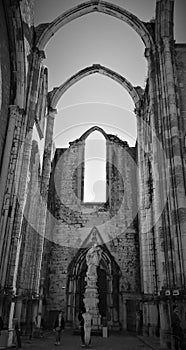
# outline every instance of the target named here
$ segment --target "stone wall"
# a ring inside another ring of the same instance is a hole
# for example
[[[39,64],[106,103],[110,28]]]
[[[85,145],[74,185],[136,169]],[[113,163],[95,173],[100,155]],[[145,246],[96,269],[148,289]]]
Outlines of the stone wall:
[[[128,293],[135,294],[140,292],[140,275],[138,229],[137,218],[137,204],[136,149],[129,147],[127,143],[123,142],[116,137],[109,135],[107,142],[107,168],[108,198],[106,203],[84,203],[82,199],[76,196],[77,192],[82,192],[78,186],[83,186],[83,172],[76,169],[84,168],[83,159],[85,143],[81,140],[71,144],[68,149],[57,149],[53,164],[50,182],[49,195],[49,206],[52,216],[48,215],[48,220],[46,232],[46,237],[51,243],[47,248],[50,252],[48,259],[48,270],[49,283],[45,288],[48,312],[62,308],[66,311],[67,307],[66,293],[68,293],[67,287],[68,277],[68,269],[74,258],[82,248],[85,249],[91,244],[91,236],[92,230],[97,230],[99,244],[104,246],[106,250],[110,253],[118,268],[120,282],[118,288],[118,296],[123,293]],[[78,305],[75,310],[78,311]]]
[[[48,70],[41,65],[45,54],[42,50],[49,37],[57,30],[56,21],[41,40],[37,40],[47,25],[43,24],[37,28],[33,28],[33,0],[12,1],[8,0],[0,3],[0,27],[1,31],[0,54],[0,108],[1,112],[0,151],[1,176],[0,181],[0,225],[1,229],[0,250],[0,293],[0,310],[9,329],[9,345],[11,345],[11,333],[13,317],[29,322],[36,316],[40,328],[42,311],[51,312],[63,307],[68,321],[75,324],[78,308],[76,288],[79,287],[77,281],[81,274],[85,272],[85,257],[87,249],[91,246],[95,234],[101,247],[107,275],[110,322],[117,327],[119,321],[125,329],[130,317],[135,319],[135,310],[140,307],[143,311],[144,329],[145,334],[160,334],[162,348],[171,348],[170,340],[173,303],[178,303],[183,326],[185,326],[186,228],[185,169],[185,136],[186,50],[184,44],[175,44],[173,32],[173,16],[174,0],[157,0],[155,20],[145,24],[130,15],[130,23],[138,32],[145,44],[145,53],[148,63],[148,75],[145,90],[133,87],[122,77],[108,69],[103,69],[98,65],[85,69],[80,75],[84,77],[92,73],[101,72],[119,82],[127,89],[134,101],[138,118],[138,133],[137,148],[132,149],[124,142],[112,135],[107,135],[99,129],[106,138],[107,150],[107,158],[106,162],[108,195],[106,203],[83,203],[85,135],[72,143],[68,149],[56,151],[50,180],[48,204],[48,189],[53,149],[52,143],[55,107],[63,91],[52,91],[56,96],[52,105],[48,93]],[[71,86],[74,77],[71,78],[65,88]],[[136,150],[138,154],[138,170],[136,164]],[[103,8],[93,6],[92,11]],[[120,14],[116,9],[115,15],[119,18]],[[77,73],[74,82],[80,80]],[[109,11],[106,4],[103,11]],[[46,277],[43,291],[43,277]],[[42,257],[44,266],[41,271]],[[42,310],[43,299],[46,303]],[[128,18],[124,12],[124,21]]]
[[[6,119],[1,124],[0,158],[3,150],[5,159],[1,162],[0,197],[1,225],[1,236],[0,253],[2,266],[0,270],[1,280],[1,297],[0,308],[4,318],[5,324],[12,328],[13,314],[20,319],[22,315],[24,320],[34,317],[33,310],[26,306],[38,295],[40,287],[40,274],[43,244],[43,233],[45,226],[46,200],[47,194],[46,190],[50,172],[52,136],[53,128],[49,127],[49,132],[46,131],[50,118],[46,118],[48,83],[47,68],[40,67],[42,54],[37,49],[33,50],[33,0],[24,0],[11,3],[8,1],[4,2],[4,7],[0,10],[2,35],[1,46],[1,78],[0,87],[3,83],[3,89],[0,89],[1,117]],[[16,308],[13,299],[15,295],[19,295],[19,300],[16,299]],[[5,133],[7,130],[6,143],[4,146]],[[11,68],[11,85],[9,73]],[[11,52],[9,63],[9,47]],[[44,158],[44,150],[47,153]]]
[[[186,45],[184,44],[176,44],[175,47],[175,51],[176,67],[178,83],[178,92],[180,108],[180,127],[182,131],[182,137],[183,147],[185,147],[185,143],[186,125],[186,98],[185,100],[186,92]]]
[[[140,239],[141,273],[142,278],[144,326],[145,332],[156,334],[160,316],[161,328],[160,334],[162,347],[168,347],[170,342],[168,335],[171,329],[172,305],[177,302],[183,306],[179,309],[182,320],[185,310],[184,294],[185,258],[186,241],[185,236],[185,166],[184,162],[185,150],[184,142],[185,134],[185,45],[175,45],[172,37],[167,38],[167,31],[162,27],[157,27],[157,40],[158,50],[150,53],[148,57],[149,65],[149,77],[144,95],[140,102],[138,125],[138,154],[139,176],[139,223]],[[166,7],[173,6],[167,0]],[[162,15],[158,9],[157,17]],[[168,17],[172,12],[169,8],[169,13]],[[167,23],[171,20],[167,18]],[[159,80],[157,84],[156,76]],[[179,252],[181,247],[181,255]]]
[[[9,47],[8,34],[6,24],[6,19],[2,2],[0,2],[0,29],[1,33],[0,48],[0,122],[1,126],[0,131],[0,164],[2,164],[2,159],[1,159],[4,147],[4,145],[6,134],[8,123],[8,107],[10,99],[10,66],[9,51]]]

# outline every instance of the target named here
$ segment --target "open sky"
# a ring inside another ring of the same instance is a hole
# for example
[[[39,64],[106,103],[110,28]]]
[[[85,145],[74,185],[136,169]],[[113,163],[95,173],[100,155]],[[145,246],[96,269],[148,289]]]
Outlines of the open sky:
[[[58,31],[50,41],[46,49],[46,58],[45,63],[49,68],[49,87],[51,91],[54,86],[58,86],[81,69],[96,63],[101,64],[117,72],[125,77],[135,86],[139,85],[144,88],[147,74],[147,63],[144,57],[144,45],[139,37],[134,30],[125,23],[115,18],[104,14],[94,13],[82,17],[71,22]],[[62,97],[58,106],[58,113],[55,124],[55,141],[57,146],[64,147],[68,147],[68,142],[80,136],[85,130],[93,125],[100,125],[107,131],[127,140],[130,145],[134,145],[136,137],[136,124],[135,117],[133,112],[134,108],[133,101],[127,92],[119,84],[108,78],[101,75],[96,74],[83,79],[79,82],[71,87]],[[45,22],[49,22],[53,20],[65,11],[83,2],[79,0],[37,0],[35,3],[35,25]],[[156,0],[111,0],[111,2],[124,8],[137,16],[144,21],[148,21],[155,16]],[[186,41],[184,31],[186,4],[185,0],[175,0],[175,37],[178,42],[182,42]]]
[[[72,21],[55,34],[46,47],[46,58],[45,63],[49,70],[49,90],[60,85],[80,70],[95,63],[103,65],[119,73],[133,84],[131,85],[144,87],[147,75],[147,64],[144,54],[144,45],[141,39],[132,28],[122,21],[104,14],[92,13]],[[55,122],[54,138],[56,147],[68,147],[68,143],[79,137],[93,125],[101,126],[106,132],[114,134],[128,142],[130,146],[134,146],[136,141],[136,124],[133,101],[125,89],[111,79],[97,74],[83,79],[69,89],[62,97],[57,107],[58,111]],[[35,26],[41,23],[50,22],[67,10],[83,2],[79,0],[35,0]],[[114,4],[122,7],[134,14],[140,19],[147,22],[155,17],[156,0],[109,0]],[[186,0],[175,0],[175,36],[176,42],[186,42],[185,29]]]

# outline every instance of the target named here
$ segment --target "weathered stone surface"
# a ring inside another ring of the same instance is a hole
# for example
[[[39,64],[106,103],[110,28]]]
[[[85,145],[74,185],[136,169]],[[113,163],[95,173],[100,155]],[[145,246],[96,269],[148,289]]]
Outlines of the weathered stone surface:
[[[101,239],[100,246],[105,245],[120,270],[119,279],[116,291],[118,295],[121,288],[123,292],[134,293],[139,293],[140,289],[139,258],[139,244],[137,228],[133,223],[137,213],[137,192],[135,191],[137,184],[136,164],[133,159],[135,159],[135,149],[130,149],[127,144],[111,135],[108,135],[107,146],[109,148],[107,161],[109,165],[107,168],[108,188],[109,197],[108,202],[104,204],[90,203],[85,204],[81,198],[76,197],[77,187],[83,185],[83,172],[80,173],[82,178],[78,179],[79,171],[74,178],[74,173],[78,167],[83,166],[83,159],[79,159],[79,155],[84,153],[85,144],[78,140],[65,150],[57,149],[54,160],[49,192],[49,205],[52,209],[52,213],[57,220],[51,231],[50,239],[57,243],[55,246],[51,243],[50,272],[50,278],[48,294],[48,310],[61,307],[65,307],[66,301],[64,297],[62,303],[62,296],[64,288],[67,288],[66,293],[69,293],[67,281],[68,279],[68,268],[73,258],[72,252],[75,250],[70,247],[86,248],[90,243],[88,238],[95,226],[98,231]],[[75,303],[76,314],[67,320],[75,323],[79,306]],[[112,314],[110,323],[113,327],[114,319]],[[50,203],[57,203],[54,208]],[[112,162],[114,153],[114,165]],[[81,276],[77,275],[77,281]],[[79,193],[83,192],[78,188]],[[116,312],[118,313],[119,303]],[[74,314],[70,311],[70,315]]]
[[[94,1],[79,5],[51,23],[38,26],[35,33],[38,47],[34,46],[33,9],[33,0],[17,1],[4,1],[0,6],[0,27],[1,31],[0,52],[0,107],[1,111],[0,146],[0,257],[1,261],[0,276],[0,305],[6,325],[11,329],[13,315],[17,316],[28,333],[31,321],[37,317],[37,324],[39,328],[43,317],[50,327],[56,310],[62,307],[66,313],[67,325],[78,326],[77,314],[81,306],[87,269],[86,258],[87,251],[93,243],[92,237],[96,237],[102,250],[102,255],[97,271],[97,291],[101,301],[98,305],[100,314],[107,319],[108,327],[135,330],[135,312],[140,308],[143,312],[144,334],[160,334],[162,349],[170,345],[172,302],[178,302],[182,325],[186,328],[185,319],[186,224],[185,172],[186,118],[186,44],[175,44],[173,33],[173,0],[160,0],[156,2],[156,13],[154,21],[144,23],[123,9],[103,1]],[[145,45],[145,56],[148,62],[148,76],[144,91],[139,87],[134,87],[123,76],[97,63],[78,72],[48,94],[48,70],[42,66],[43,49],[52,35],[66,23],[78,17],[95,11],[115,16],[128,24],[138,33]],[[52,136],[53,130],[53,110],[64,92],[82,78],[95,73],[103,74],[119,83],[128,91],[134,102],[137,116],[137,146],[131,149],[126,142],[113,135],[108,135],[96,126],[71,143],[69,149],[56,149],[51,172],[51,163],[54,152]],[[106,203],[83,203],[85,138],[94,130],[100,131],[105,138],[108,152],[106,162],[108,195]],[[46,107],[49,115],[45,119]]]
[[[6,26],[6,20],[5,13],[4,11],[2,1],[0,4],[0,29],[1,33],[0,48],[0,59],[1,63],[0,74],[0,121],[1,125],[0,132],[0,159],[2,163],[2,159],[3,151],[4,146],[8,121],[7,114],[8,116],[8,110],[10,91],[10,68],[9,49],[8,34]]]

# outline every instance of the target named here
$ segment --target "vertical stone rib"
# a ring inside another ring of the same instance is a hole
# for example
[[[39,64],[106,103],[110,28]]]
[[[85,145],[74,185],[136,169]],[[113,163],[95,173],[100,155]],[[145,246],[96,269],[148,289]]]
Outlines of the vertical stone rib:
[[[77,189],[74,190],[77,190],[77,196],[80,202],[84,200],[84,165],[85,161],[84,157],[85,143],[83,140],[80,145],[80,143],[79,142],[78,155],[78,161],[77,178]]]
[[[155,246],[157,251],[158,257],[157,262],[158,270],[157,268],[158,273],[159,291],[167,284],[168,279],[166,262],[165,253],[165,248],[163,231],[162,229],[164,224],[162,214],[164,208],[163,207],[164,200],[163,193],[162,172],[164,164],[163,165],[162,146],[161,141],[159,137],[160,128],[161,124],[161,117],[159,98],[159,84],[157,71],[158,69],[156,62],[157,58],[157,53],[154,47],[152,51],[148,57],[149,65],[149,91],[151,102],[151,125],[150,125],[152,132],[152,172],[154,181],[153,182],[153,201],[152,206],[154,225],[154,232]]]
[[[56,110],[49,109],[47,119],[47,123],[45,140],[45,144],[43,160],[42,176],[41,185],[41,196],[40,201],[41,201],[40,205],[39,220],[38,235],[37,256],[35,268],[35,274],[34,278],[35,282],[34,289],[37,294],[39,293],[40,276],[42,259],[44,243],[45,229],[46,224],[47,208],[48,190],[51,168],[51,160],[53,145],[53,134],[54,122]]]
[[[31,120],[33,119],[35,108],[37,95],[38,81],[39,72],[41,60],[43,57],[43,51],[42,53],[36,50],[33,55],[33,59],[31,63],[32,66],[30,80],[31,78],[29,92],[27,98],[27,106],[25,120],[25,128],[22,127],[24,144],[19,153],[18,164],[16,170],[16,174],[18,201],[17,200],[14,216],[14,224],[12,236],[11,257],[9,261],[9,268],[8,285],[12,286],[13,290],[16,290],[16,286],[18,267],[19,257],[21,245],[21,230],[23,219],[23,214],[26,202],[27,195],[28,175],[32,143],[32,128],[30,129],[31,124]],[[26,135],[26,126],[30,131]]]
[[[181,210],[186,208],[185,195],[184,187],[185,188],[183,173],[183,167],[181,155],[180,145],[180,132],[178,124],[178,113],[177,106],[175,82],[174,71],[173,67],[174,63],[172,58],[173,52],[171,49],[171,44],[169,38],[164,38],[163,42],[164,46],[164,56],[163,54],[164,64],[165,78],[167,90],[166,92],[167,94],[167,111],[169,146],[169,152],[170,162],[171,170],[170,168],[172,198],[173,206],[172,211],[172,215],[174,219],[173,225],[175,230],[174,235],[174,240],[175,246],[178,246],[177,253],[178,251],[179,257],[177,254],[177,270],[179,265],[180,272],[179,276],[181,279],[181,284],[184,283],[184,273],[183,262],[184,248],[182,245],[182,235],[184,231],[185,227],[185,223],[180,220],[180,214]]]
[[[146,255],[145,244],[144,243],[146,238],[145,235],[143,228],[143,220],[144,222],[143,213],[143,191],[144,187],[143,174],[143,162],[142,153],[143,147],[142,143],[143,137],[143,133],[142,128],[143,124],[143,119],[138,114],[137,119],[137,124],[138,144],[138,184],[139,194],[138,199],[139,217],[139,221],[140,241],[140,256],[142,264],[141,271],[141,279],[142,291],[145,293],[147,290],[147,279],[146,259]]]
[[[22,114],[18,106],[10,106],[10,125],[12,141],[11,144],[10,156],[8,164],[8,172],[4,192],[5,193],[4,200],[3,210],[1,218],[1,238],[0,242],[1,270],[1,284],[4,285],[7,271],[9,254],[11,239],[12,229],[14,217],[16,201],[16,192],[17,186],[16,172],[19,155],[20,148],[22,143],[22,128],[24,123]]]
[[[175,226],[173,222],[173,218],[171,214],[174,209],[174,195],[171,189],[174,186],[172,180],[173,180],[172,173],[172,158],[170,154],[172,147],[172,143],[170,133],[170,124],[168,120],[169,113],[167,100],[168,96],[167,93],[166,84],[161,84],[161,96],[162,114],[162,126],[161,131],[162,143],[164,151],[166,158],[166,167],[164,164],[163,173],[163,180],[164,184],[163,188],[167,201],[165,209],[165,224],[168,242],[167,248],[168,250],[169,272],[170,274],[170,287],[176,287],[181,283],[177,280],[180,279],[180,270],[179,265],[174,263],[180,260],[178,253],[178,243],[175,237]],[[162,53],[161,47],[159,47],[160,67],[160,76],[163,83],[166,79],[165,64],[164,59]]]

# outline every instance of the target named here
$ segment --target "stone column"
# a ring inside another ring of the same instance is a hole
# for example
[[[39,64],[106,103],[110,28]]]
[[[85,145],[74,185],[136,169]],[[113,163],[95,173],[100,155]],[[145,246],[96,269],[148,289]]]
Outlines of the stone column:
[[[15,302],[12,301],[10,307],[9,315],[8,330],[8,342],[7,346],[9,347],[12,346],[13,336],[13,318],[15,306]]]
[[[84,301],[85,306],[86,310],[90,312],[91,316],[92,316],[93,328],[98,328],[100,325],[100,317],[98,307],[99,298],[98,298],[97,277],[97,266],[98,266],[101,259],[101,249],[95,243],[95,245],[91,247],[88,251],[86,255],[86,260],[88,268],[87,271],[86,276],[86,280],[87,284],[85,288],[85,292],[83,301]]]
[[[164,301],[160,302],[160,343],[162,348],[165,349],[170,349],[171,347],[171,338],[170,333],[171,335],[170,317],[170,305],[167,299],[164,303]]]
[[[10,160],[11,156],[12,144],[14,140],[14,136],[16,123],[18,118],[17,118],[19,110],[19,107],[16,105],[10,105],[9,108],[9,123],[7,133],[5,146],[4,150],[2,166],[1,170],[0,185],[0,213],[3,205],[4,196],[6,185],[8,175],[9,165]]]
[[[81,201],[85,200],[84,199],[84,165],[85,141],[82,141],[78,143],[78,166],[77,187],[77,195],[79,202],[78,202],[80,206]]]
[[[127,300],[123,298],[123,330],[127,330],[127,304],[126,306]]]
[[[107,180],[106,178],[107,184],[107,196],[110,207],[112,208],[112,204],[111,200],[112,196],[111,189],[112,189],[111,185],[112,183],[111,179],[112,173],[112,146],[111,142],[107,140],[106,143],[106,152],[107,156],[106,161],[106,168]]]
[[[156,336],[158,320],[158,314],[157,305],[152,302],[150,302],[149,305],[149,318],[150,322],[149,329],[149,336]]]
[[[182,238],[185,233],[186,221],[183,217],[185,216],[186,208],[185,190],[184,167],[181,148],[181,139],[184,135],[180,129],[179,122],[180,113],[177,98],[175,71],[174,52],[174,45],[169,38],[165,37],[163,39],[163,53],[164,73],[167,89],[166,101],[167,107],[166,115],[168,124],[167,130],[169,139],[168,150],[171,165],[170,170],[170,177],[172,206],[170,215],[172,219],[173,234],[171,238],[174,242],[175,251],[176,283],[179,288],[182,288],[184,284],[184,271],[186,267],[185,250]]]
[[[40,289],[39,304],[38,308],[37,321],[37,327],[40,328],[41,326],[42,311],[43,301],[43,290],[44,282],[44,278],[41,278],[41,285]]]
[[[9,125],[8,134],[7,138],[10,143],[8,150],[8,144],[6,145],[5,150],[3,162],[2,174],[0,182],[0,206],[2,210],[2,214],[0,222],[0,229],[1,233],[0,242],[0,273],[1,285],[3,286],[5,281],[7,269],[10,246],[11,242],[11,238],[12,226],[14,218],[15,200],[15,190],[17,187],[15,176],[16,169],[19,156],[19,152],[21,144],[21,136],[22,118],[23,120],[22,112],[17,105],[10,105],[9,108],[9,119],[10,117]],[[7,247],[3,250],[4,245]]]
[[[20,322],[21,318],[22,302],[22,291],[20,290],[17,292],[19,293],[16,301],[15,310],[15,315],[19,322]]]
[[[16,292],[16,287],[18,268],[20,251],[22,239],[21,234],[21,230],[25,205],[26,203],[29,167],[31,151],[32,139],[32,129],[28,125],[30,120],[33,119],[32,126],[34,122],[35,105],[37,98],[37,91],[39,76],[40,67],[41,61],[43,57],[43,53],[37,50],[33,54],[32,61],[30,62],[31,72],[29,84],[29,89],[26,109],[24,119],[22,115],[21,121],[24,126],[20,126],[21,130],[20,137],[20,143],[24,142],[23,143],[23,147],[20,147],[14,176],[15,176],[15,190],[14,201],[12,207],[13,228],[12,229],[11,257],[9,263],[9,273],[7,277],[9,286]],[[26,127],[28,132],[26,138]],[[17,205],[17,198],[19,201],[19,205]]]
[[[107,314],[108,318],[107,322],[108,326],[112,326],[113,322],[113,317],[112,313],[113,307],[113,278],[110,274],[110,276],[107,276],[108,291],[107,294]]]
[[[53,109],[49,109],[47,119],[47,123],[45,140],[45,144],[43,160],[42,176],[41,187],[41,201],[40,210],[38,214],[39,216],[38,234],[37,254],[35,266],[35,274],[33,284],[33,289],[36,294],[39,295],[39,288],[43,289],[43,280],[41,280],[41,287],[40,284],[40,280],[41,268],[43,253],[44,242],[45,232],[46,223],[47,209],[48,189],[51,169],[51,162],[53,143],[53,132],[55,115],[57,111]],[[40,297],[39,307],[38,314],[38,320],[40,320],[40,316],[42,311],[42,297]],[[38,327],[40,327],[40,321],[38,321]]]
[[[53,144],[53,134],[55,115],[57,114],[57,110],[55,109],[49,108],[48,114],[47,117],[47,123],[46,130],[45,143],[43,160],[42,179],[42,196],[43,194],[46,198],[47,193],[45,192],[47,192],[50,175],[51,167],[51,159]]]

